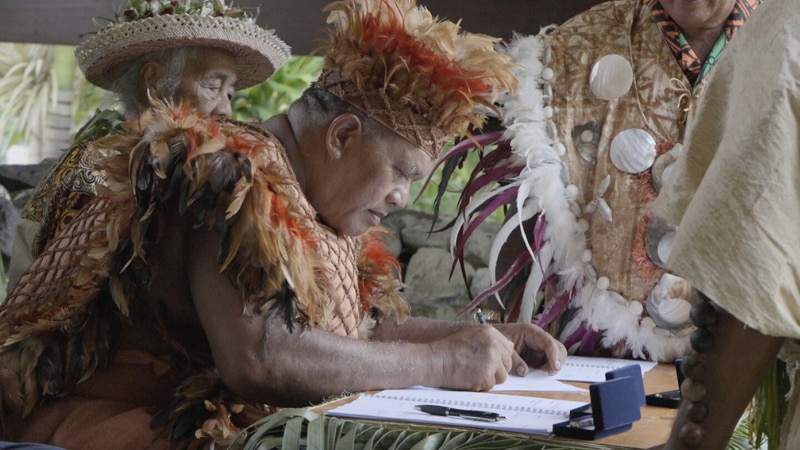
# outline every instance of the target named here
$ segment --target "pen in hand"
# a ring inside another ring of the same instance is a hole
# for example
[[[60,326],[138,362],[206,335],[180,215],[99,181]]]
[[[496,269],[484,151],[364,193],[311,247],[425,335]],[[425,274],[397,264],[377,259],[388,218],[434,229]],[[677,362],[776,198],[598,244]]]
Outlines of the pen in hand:
[[[497,413],[484,411],[468,410],[459,409],[436,405],[416,405],[415,408],[420,411],[433,415],[458,417],[467,419],[483,421],[497,421],[504,420],[505,417]]]

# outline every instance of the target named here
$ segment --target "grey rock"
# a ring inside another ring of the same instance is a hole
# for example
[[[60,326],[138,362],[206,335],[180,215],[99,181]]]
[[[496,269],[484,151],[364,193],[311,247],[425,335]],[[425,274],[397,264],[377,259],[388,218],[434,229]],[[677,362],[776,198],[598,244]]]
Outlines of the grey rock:
[[[38,183],[47,173],[57,160],[51,158],[44,160],[38,164],[18,164],[0,165],[0,183],[10,192],[14,192],[30,188],[35,187]]]
[[[35,188],[28,188],[26,189],[19,190],[11,194],[11,201],[18,211],[22,211],[29,200],[32,196]]]
[[[403,251],[403,244],[401,239],[398,233],[394,230],[386,226],[387,232],[379,235],[379,236],[386,246],[389,251],[396,257],[400,257]]]
[[[457,269],[452,278],[449,276],[453,258],[446,250],[438,248],[422,248],[414,253],[407,266],[404,280],[407,286],[405,293],[414,315],[447,320],[456,320],[461,319],[458,315],[468,303],[470,298],[466,283]],[[468,281],[474,272],[474,268],[467,264],[466,271]]]
[[[431,229],[435,230],[447,224],[449,219],[440,219],[432,229],[433,217],[431,214],[408,209],[403,209],[394,211],[385,217],[382,222],[383,225],[395,230],[400,235],[405,250],[412,252],[424,247],[430,247],[448,249],[449,245],[450,230],[431,233]]]
[[[501,227],[500,222],[483,222],[477,228],[469,237],[464,247],[464,256],[465,260],[476,267],[488,267],[489,263],[489,256],[492,244]]]
[[[490,271],[489,271],[488,267],[481,267],[476,269],[472,277],[470,284],[470,289],[472,294],[476,295],[488,289],[491,285]]]

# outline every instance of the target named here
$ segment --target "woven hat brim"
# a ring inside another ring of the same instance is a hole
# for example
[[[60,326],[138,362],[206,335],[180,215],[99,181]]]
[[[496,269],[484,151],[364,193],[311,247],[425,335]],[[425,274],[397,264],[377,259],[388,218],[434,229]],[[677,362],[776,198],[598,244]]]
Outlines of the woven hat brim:
[[[243,89],[263,82],[284,64],[290,56],[290,48],[270,30],[230,17],[208,17],[185,14],[156,16],[136,21],[117,24],[105,28],[78,46],[75,51],[79,66],[88,81],[102,88],[112,89],[120,74],[138,57],[151,52],[171,48],[189,46],[218,48],[231,52],[237,60],[238,86]]]

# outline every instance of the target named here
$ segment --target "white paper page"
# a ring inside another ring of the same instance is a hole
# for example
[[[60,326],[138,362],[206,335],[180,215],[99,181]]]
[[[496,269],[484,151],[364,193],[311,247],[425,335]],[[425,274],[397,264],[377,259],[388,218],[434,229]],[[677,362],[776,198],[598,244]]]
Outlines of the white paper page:
[[[521,377],[510,374],[505,382],[494,386],[491,390],[496,392],[509,391],[532,392],[587,392],[587,390],[559,381],[556,376],[552,376],[540,370],[530,370],[526,377]]]
[[[588,357],[580,356],[568,355],[565,363],[561,370],[555,374],[554,378],[561,381],[585,382],[589,383],[606,381],[605,372],[634,364],[639,365],[643,374],[657,365],[656,362],[611,358]]]
[[[389,420],[419,423],[432,423],[453,426],[518,432],[543,435],[551,433],[553,424],[569,420],[569,410],[585,405],[581,402],[499,394],[435,390],[404,390],[384,390],[374,395],[362,394],[352,401],[325,413],[334,416],[378,420]],[[422,404],[436,404],[457,408],[501,413],[506,419],[494,422],[488,422],[456,417],[431,415],[417,410],[415,406]]]

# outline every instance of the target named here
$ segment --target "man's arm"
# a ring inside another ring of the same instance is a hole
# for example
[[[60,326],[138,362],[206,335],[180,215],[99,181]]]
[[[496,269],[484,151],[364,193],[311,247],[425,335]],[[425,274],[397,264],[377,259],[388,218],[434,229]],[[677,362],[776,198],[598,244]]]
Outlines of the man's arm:
[[[226,274],[219,273],[217,262],[219,240],[213,232],[192,231],[189,244],[190,253],[186,259],[193,300],[222,380],[233,391],[251,400],[276,405],[306,405],[340,393],[392,388],[401,388],[419,384],[434,387],[468,390],[486,390],[506,379],[515,353],[512,342],[491,326],[471,327],[436,336],[430,335],[416,341],[365,341],[343,337],[297,324],[293,333],[288,332],[281,316],[270,321],[254,306],[244,312],[241,292],[231,284]]]
[[[783,339],[765,335],[745,325],[733,316],[718,308],[716,324],[710,328],[713,333],[714,343],[710,351],[705,354],[705,367],[702,380],[696,380],[708,390],[703,400],[708,409],[708,418],[699,426],[705,430],[705,436],[699,448],[706,450],[722,450],[726,448],[734,429],[758,387],[767,373],[781,346]],[[683,400],[668,441],[662,448],[666,450],[673,450],[689,448],[681,445],[680,435],[683,425],[688,422],[687,409],[689,402]]]
[[[494,327],[513,343],[514,349],[512,372],[519,376],[526,376],[529,366],[551,373],[558,372],[566,359],[566,350],[563,345],[544,330],[532,324],[514,323],[512,324],[493,324]],[[468,340],[471,333],[487,325],[472,324],[465,322],[456,322],[442,321],[418,317],[412,317],[399,326],[392,316],[377,326],[371,335],[371,339],[384,341],[401,340],[411,342],[429,342],[447,337],[463,330],[463,336]],[[463,345],[472,345],[469,341]]]

